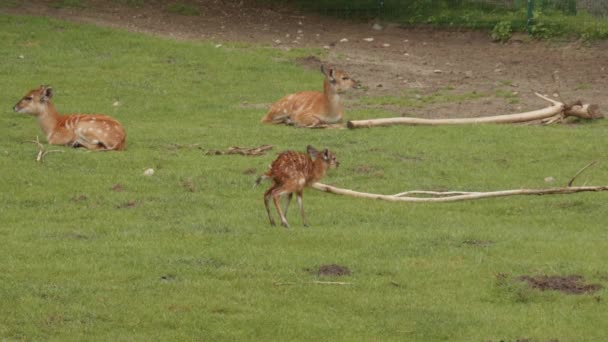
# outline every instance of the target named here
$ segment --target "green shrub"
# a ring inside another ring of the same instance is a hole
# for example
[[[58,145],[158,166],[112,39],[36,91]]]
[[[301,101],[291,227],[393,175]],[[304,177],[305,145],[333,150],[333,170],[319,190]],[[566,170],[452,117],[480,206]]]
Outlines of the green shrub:
[[[181,3],[175,3],[168,6],[167,9],[169,12],[182,15],[192,16],[196,16],[200,15],[200,11],[196,8],[190,5],[185,4]]]
[[[512,32],[511,22],[507,21],[502,21],[498,23],[497,23],[492,30],[490,35],[493,41],[499,41],[503,43],[507,41],[511,38]]]
[[[55,8],[81,8],[85,7],[82,0],[59,0],[54,2],[53,2],[51,6]]]

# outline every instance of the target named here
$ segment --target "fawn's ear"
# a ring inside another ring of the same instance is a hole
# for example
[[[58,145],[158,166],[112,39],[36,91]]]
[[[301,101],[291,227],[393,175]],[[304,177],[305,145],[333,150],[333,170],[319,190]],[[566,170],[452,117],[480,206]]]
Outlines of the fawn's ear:
[[[323,159],[326,161],[328,161],[330,158],[329,154],[329,150],[328,149],[324,149],[323,154]]]
[[[40,101],[43,102],[48,102],[53,95],[53,89],[44,85],[41,85],[40,90],[41,88],[41,96]]]
[[[316,159],[317,156],[319,152],[313,147],[313,146],[309,145],[307,147],[307,152],[312,159]]]
[[[328,73],[327,76],[328,77],[330,82],[332,83],[336,83],[335,74],[334,68],[330,68]]]
[[[333,67],[330,67],[328,71],[325,67],[326,66],[322,64],[321,67],[321,71],[325,76],[329,78],[330,82],[335,83],[335,71]]]

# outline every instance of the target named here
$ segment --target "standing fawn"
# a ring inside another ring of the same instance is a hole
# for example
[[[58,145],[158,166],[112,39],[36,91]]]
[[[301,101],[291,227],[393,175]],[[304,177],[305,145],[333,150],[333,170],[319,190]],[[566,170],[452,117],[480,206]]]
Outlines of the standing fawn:
[[[302,218],[303,225],[308,226],[303,207],[303,189],[311,185],[321,179],[329,168],[334,168],[340,165],[334,154],[327,149],[321,152],[308,145],[306,154],[292,151],[287,151],[280,154],[271,164],[269,170],[258,178],[256,182],[258,184],[264,179],[268,178],[272,179],[273,185],[264,193],[264,203],[271,225],[276,225],[270,211],[269,202],[271,196],[284,228],[290,226],[285,218],[293,193],[296,192],[297,200]],[[286,194],[287,196],[287,201],[284,214],[281,209],[279,202],[280,196]]]
[[[48,143],[58,145],[65,145],[73,147],[84,147],[91,150],[125,150],[125,131],[119,122],[109,116],[96,114],[84,114],[60,115],[55,109],[50,99],[53,94],[52,88],[43,85],[38,88],[28,92],[13,108],[15,112],[32,114],[37,116],[39,125],[46,135]]]
[[[357,82],[348,76],[344,71],[331,68],[327,71],[322,64],[321,71],[325,76],[324,83],[324,92],[310,91],[305,91],[285,96],[271,106],[270,111],[260,120],[264,123],[273,123],[277,124],[282,123],[294,125],[298,127],[313,127],[322,125],[338,123],[342,120],[344,112],[340,99],[340,94],[348,90],[357,86]]]

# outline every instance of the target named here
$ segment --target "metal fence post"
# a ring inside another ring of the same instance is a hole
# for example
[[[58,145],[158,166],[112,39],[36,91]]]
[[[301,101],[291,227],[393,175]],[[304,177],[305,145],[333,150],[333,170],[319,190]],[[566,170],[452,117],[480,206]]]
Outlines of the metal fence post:
[[[531,29],[533,22],[534,2],[534,0],[527,0],[527,16],[526,29],[528,33],[531,33]]]

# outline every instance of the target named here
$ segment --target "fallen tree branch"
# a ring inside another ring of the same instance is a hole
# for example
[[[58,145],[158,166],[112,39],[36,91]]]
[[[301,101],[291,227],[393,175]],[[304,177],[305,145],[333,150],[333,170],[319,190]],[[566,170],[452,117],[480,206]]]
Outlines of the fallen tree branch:
[[[39,138],[37,135],[36,140],[29,141],[37,145],[38,151],[36,159],[36,162],[40,162],[40,163],[44,161],[44,157],[49,153],[58,153],[56,152],[62,153],[65,151],[61,150],[51,150],[47,151],[42,143],[40,143]]]
[[[307,284],[328,285],[352,285],[352,283],[350,282],[345,282],[325,281],[318,281],[313,281],[301,283],[291,282],[275,282],[274,285],[277,286],[294,285],[303,284]]]
[[[209,150],[204,154],[209,155],[225,155],[236,154],[250,156],[258,156],[266,154],[266,152],[272,149],[274,147],[271,145],[263,145],[251,148],[235,147],[237,146],[230,147],[226,150]]]
[[[406,117],[384,118],[379,119],[359,120],[347,121],[347,128],[364,128],[378,126],[401,125],[446,125],[500,123],[519,123],[540,120],[551,120],[554,118],[563,118],[572,116],[584,119],[597,119],[603,117],[599,109],[599,106],[594,104],[583,104],[579,101],[571,105],[567,105],[561,102],[552,99],[538,93],[534,94],[552,105],[541,109],[528,112],[503,115],[472,118],[438,119],[430,119]],[[557,121],[555,120],[550,123]]]
[[[591,192],[608,191],[608,186],[594,186],[566,187],[542,189],[523,189],[507,190],[487,192],[440,192],[418,191],[411,191],[393,195],[374,194],[339,188],[321,183],[314,183],[311,187],[317,190],[334,194],[363,198],[376,199],[394,202],[450,202],[490,198],[511,196],[530,195],[571,194],[581,192]],[[411,197],[401,196],[404,194],[423,194],[432,195],[436,197]]]
[[[596,162],[598,161],[593,161],[578,171],[571,179],[566,186],[571,187],[576,178],[583,172],[590,167],[598,163]]]

